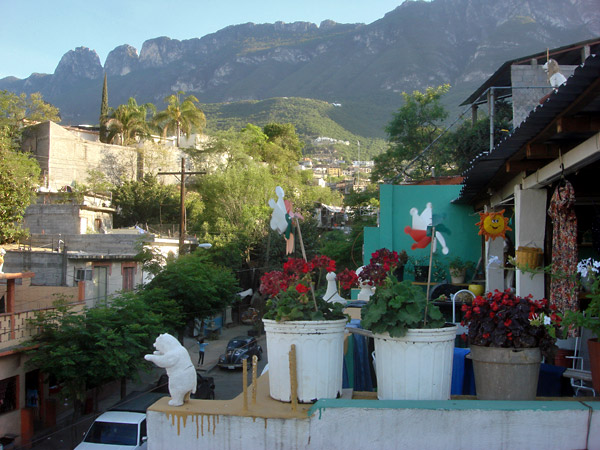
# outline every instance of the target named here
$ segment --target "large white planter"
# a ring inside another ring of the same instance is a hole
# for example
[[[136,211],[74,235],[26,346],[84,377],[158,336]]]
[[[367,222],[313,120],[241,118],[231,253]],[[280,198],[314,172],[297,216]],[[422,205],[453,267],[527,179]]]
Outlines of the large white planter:
[[[298,321],[278,322],[274,320],[263,319],[266,334],[268,355],[270,396],[275,399],[286,402],[291,402],[291,390],[289,364],[289,352],[293,343],[296,347],[297,381],[298,385],[297,392],[298,401],[302,403],[309,403],[322,398],[338,398],[342,392],[344,331],[347,319],[328,321]]]
[[[457,326],[449,326],[444,328],[428,329],[409,329],[406,335],[400,338],[393,338],[387,334],[375,334],[374,338],[376,361],[377,391],[379,400],[450,400],[454,347]]]

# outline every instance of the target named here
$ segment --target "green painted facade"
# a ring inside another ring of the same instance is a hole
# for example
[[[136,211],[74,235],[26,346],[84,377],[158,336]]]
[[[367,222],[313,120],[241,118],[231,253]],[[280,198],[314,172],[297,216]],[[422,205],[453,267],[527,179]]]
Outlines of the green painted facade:
[[[379,227],[365,227],[363,263],[368,264],[371,254],[378,249],[383,247],[395,251],[405,250],[410,258],[427,265],[429,260],[430,245],[423,249],[410,249],[415,242],[411,236],[405,232],[405,227],[412,227],[413,221],[410,211],[414,207],[420,215],[426,207],[427,203],[431,202],[433,214],[442,216],[445,229],[441,233],[449,250],[447,255],[442,254],[442,246],[438,243],[433,259],[441,274],[451,259],[457,256],[466,261],[478,262],[481,255],[482,239],[475,224],[479,221],[479,215],[474,212],[471,206],[454,204],[450,202],[458,197],[462,185],[380,185],[380,212]],[[405,273],[405,279],[412,279],[412,273]],[[442,281],[439,276],[436,281]]]

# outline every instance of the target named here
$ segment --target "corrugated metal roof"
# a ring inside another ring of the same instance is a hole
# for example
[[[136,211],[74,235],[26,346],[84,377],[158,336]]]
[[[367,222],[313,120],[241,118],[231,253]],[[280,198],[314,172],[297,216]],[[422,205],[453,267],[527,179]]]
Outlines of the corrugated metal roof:
[[[533,59],[540,59],[545,60],[548,52],[545,51],[507,61],[498,69],[474,92],[459,106],[463,106],[478,103],[481,96],[491,87],[504,87],[511,86],[511,74],[510,67],[515,64],[529,63]],[[586,46],[590,47],[592,53],[598,53],[600,50],[600,38],[596,38],[549,50],[550,57],[554,59],[561,65],[577,65],[581,63],[581,54],[577,50]]]
[[[492,181],[508,160],[543,131],[554,121],[564,113],[566,108],[573,104],[577,100],[590,88],[592,84],[600,79],[600,55],[589,55],[582,66],[578,67],[565,83],[542,104],[533,109],[525,120],[508,136],[502,141],[496,144],[492,151],[487,151],[480,154],[472,160],[468,169],[463,173],[465,180],[459,196],[454,202],[459,203],[471,203],[486,192]],[[585,98],[590,103],[578,113],[600,113],[600,97],[597,92],[586,93],[594,98]]]

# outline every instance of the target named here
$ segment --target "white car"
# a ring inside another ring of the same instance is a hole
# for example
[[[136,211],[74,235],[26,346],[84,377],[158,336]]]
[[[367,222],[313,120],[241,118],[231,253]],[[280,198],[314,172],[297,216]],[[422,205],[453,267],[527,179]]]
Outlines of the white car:
[[[97,418],[86,434],[82,443],[77,446],[75,450],[110,449],[110,450],[131,449],[147,449],[146,417],[145,413],[119,411],[110,411],[104,413]]]
[[[98,417],[85,435],[83,442],[78,445],[74,450],[96,450],[100,449],[111,450],[147,450],[146,408],[165,395],[164,393],[137,393],[130,394],[130,399],[123,402]]]

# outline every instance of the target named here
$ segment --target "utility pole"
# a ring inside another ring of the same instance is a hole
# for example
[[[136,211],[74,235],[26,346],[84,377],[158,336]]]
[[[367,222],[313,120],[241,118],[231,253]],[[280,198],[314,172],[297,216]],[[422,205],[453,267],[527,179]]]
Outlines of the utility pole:
[[[358,165],[357,184],[357,192],[360,188],[360,173],[361,169],[360,150],[360,141],[357,141],[358,151]]]
[[[171,175],[180,176],[180,221],[179,250],[179,255],[183,255],[186,229],[185,199],[185,187],[186,175],[201,175],[207,173],[204,171],[186,172],[185,167],[185,158],[182,158],[181,163],[181,172],[158,172],[157,175]]]

